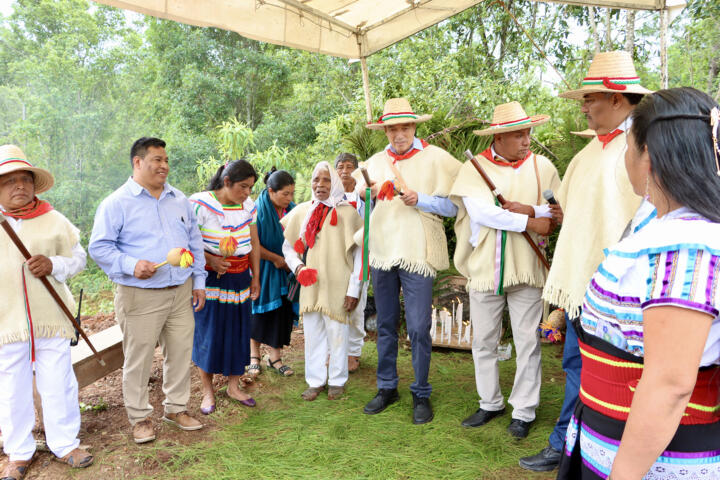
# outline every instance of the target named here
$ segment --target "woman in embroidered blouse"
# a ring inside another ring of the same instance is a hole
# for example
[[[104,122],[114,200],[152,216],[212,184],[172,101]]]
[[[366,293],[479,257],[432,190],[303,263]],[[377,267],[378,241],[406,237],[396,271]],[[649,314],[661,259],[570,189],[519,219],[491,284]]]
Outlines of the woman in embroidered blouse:
[[[219,168],[209,183],[208,190],[190,196],[205,245],[206,269],[212,272],[206,280],[206,308],[194,314],[196,322],[193,345],[192,360],[200,368],[203,394],[201,409],[202,414],[211,414],[215,409],[213,374],[218,373],[229,377],[227,391],[229,397],[249,407],[256,405],[254,399],[240,389],[240,378],[250,361],[251,308],[249,300],[258,298],[260,291],[260,253],[256,222],[256,208],[249,196],[258,176],[251,164],[244,160],[237,160]]]
[[[635,193],[645,196],[657,208],[657,217],[609,250],[587,288],[578,335],[583,360],[580,398],[566,436],[566,444],[558,478],[667,479],[673,478],[720,479],[720,419],[718,415],[720,391],[720,290],[720,169],[717,137],[718,105],[707,95],[690,87],[659,91],[646,97],[634,111],[625,158],[626,167]]]

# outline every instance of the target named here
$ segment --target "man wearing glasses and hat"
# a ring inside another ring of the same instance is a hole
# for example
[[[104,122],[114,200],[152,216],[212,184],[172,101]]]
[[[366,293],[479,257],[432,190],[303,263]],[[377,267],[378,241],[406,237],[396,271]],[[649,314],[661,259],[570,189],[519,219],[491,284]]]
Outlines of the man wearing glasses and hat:
[[[514,342],[517,352],[517,367],[512,392],[508,400],[513,407],[512,419],[507,431],[516,438],[526,438],[535,416],[535,410],[539,404],[541,377],[541,356],[538,329],[543,307],[541,295],[546,276],[546,269],[521,233],[527,230],[536,244],[554,229],[549,207],[541,194],[545,189],[556,190],[560,184],[559,174],[551,161],[530,151],[530,132],[533,127],[546,123],[550,117],[546,115],[528,116],[518,101],[496,106],[490,127],[473,133],[493,136],[492,145],[475,157],[502,195],[510,201],[500,205],[471,162],[466,162],[457,177],[451,193],[463,200],[467,214],[459,213],[456,229],[458,239],[455,254],[455,266],[468,279],[471,320],[473,324],[473,354],[477,390],[480,397],[480,405],[476,412],[462,422],[464,427],[479,427],[506,412],[499,382],[497,346],[500,339],[503,313],[506,302],[509,309]]]
[[[376,202],[370,217],[369,257],[377,310],[378,340],[377,394],[364,408],[365,414],[378,414],[398,399],[398,376],[396,367],[398,346],[397,328],[400,317],[400,288],[404,299],[407,329],[411,344],[415,381],[410,387],[413,397],[413,423],[422,424],[432,421],[433,413],[429,399],[432,389],[428,379],[432,343],[430,335],[432,288],[436,273],[449,267],[448,252],[442,217],[454,217],[459,209],[448,197],[461,163],[439,147],[433,146],[415,136],[417,123],[429,120],[432,115],[417,115],[405,98],[393,98],[386,102],[382,116],[377,122],[368,124],[367,128],[384,131],[389,141],[388,147],[372,156],[366,163]],[[361,190],[366,186],[356,171],[355,175]]]

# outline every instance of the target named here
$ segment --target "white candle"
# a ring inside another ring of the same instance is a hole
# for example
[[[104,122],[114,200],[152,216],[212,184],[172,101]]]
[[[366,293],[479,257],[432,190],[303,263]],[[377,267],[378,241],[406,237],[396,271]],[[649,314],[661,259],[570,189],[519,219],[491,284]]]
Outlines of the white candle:
[[[431,339],[435,342],[437,325],[436,326],[437,320],[437,312],[433,305],[432,307],[431,314]]]
[[[472,325],[472,321],[469,321],[465,331],[464,342],[467,343],[471,343],[471,335]]]
[[[452,318],[450,312],[445,309],[441,313],[443,320],[443,340],[447,342],[450,338],[451,332],[451,324]]]

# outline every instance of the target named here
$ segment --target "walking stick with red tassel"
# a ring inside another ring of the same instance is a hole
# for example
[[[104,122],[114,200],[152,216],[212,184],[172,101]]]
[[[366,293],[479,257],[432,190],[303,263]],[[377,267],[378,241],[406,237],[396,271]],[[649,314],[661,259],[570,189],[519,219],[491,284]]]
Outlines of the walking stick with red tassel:
[[[80,335],[85,341],[102,367],[106,364],[76,320],[47,278],[44,276],[39,279],[66,316]],[[0,213],[0,224],[26,260],[31,258],[31,255],[8,222],[5,216]]]
[[[506,201],[502,194],[498,192],[496,187],[470,150],[466,150],[464,153],[467,158],[472,164],[481,176],[494,196],[502,206]],[[522,234],[530,245],[537,256],[546,269],[550,270],[550,266],[546,258],[532,239],[527,231],[523,231]]]

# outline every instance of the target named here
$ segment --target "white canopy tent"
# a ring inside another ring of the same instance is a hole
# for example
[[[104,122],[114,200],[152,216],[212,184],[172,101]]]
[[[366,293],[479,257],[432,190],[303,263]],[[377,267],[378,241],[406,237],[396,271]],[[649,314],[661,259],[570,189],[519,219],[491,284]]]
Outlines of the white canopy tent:
[[[482,0],[94,0],[97,2],[157,17],[197,26],[214,27],[236,32],[245,37],[261,41],[339,57],[361,58],[368,116],[370,120],[369,92],[366,57],[401,40],[484,1]],[[686,0],[552,0],[558,3],[592,6],[660,11],[662,21],[683,9]]]

